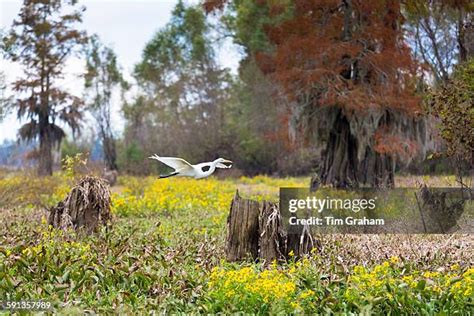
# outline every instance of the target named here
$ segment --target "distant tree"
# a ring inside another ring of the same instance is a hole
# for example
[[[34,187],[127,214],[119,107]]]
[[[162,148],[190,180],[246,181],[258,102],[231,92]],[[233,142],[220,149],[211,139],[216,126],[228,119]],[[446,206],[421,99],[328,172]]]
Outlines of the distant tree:
[[[66,138],[62,141],[61,146],[61,159],[62,163],[67,157],[74,157],[78,155],[79,154],[86,154],[91,152],[90,144],[86,141],[84,140],[79,140],[81,141],[76,140],[72,141]]]
[[[135,77],[142,90],[144,99],[134,105],[141,107],[146,104],[147,114],[140,117],[142,123],[146,125],[149,132],[146,136],[145,152],[156,151],[176,155],[182,155],[191,160],[210,159],[219,154],[223,156],[227,146],[225,124],[225,104],[229,95],[228,90],[231,80],[228,72],[217,64],[211,40],[212,34],[209,23],[201,7],[197,6],[186,6],[179,0],[173,11],[170,22],[153,36],[144,49],[142,61],[135,67]],[[131,110],[129,103],[127,112],[136,114],[142,111]]]
[[[39,157],[38,174],[42,176],[52,174],[53,164],[52,151],[54,145],[59,145],[65,134],[63,130],[57,123],[61,121],[71,128],[73,132],[79,131],[80,125],[82,100],[59,88],[58,81],[63,75],[63,69],[67,58],[75,53],[77,48],[86,42],[86,34],[74,28],[75,24],[80,23],[84,8],[74,9],[77,1],[43,0],[25,0],[18,16],[14,21],[11,30],[3,39],[3,47],[6,58],[23,65],[24,77],[14,82],[13,89],[18,97],[14,105],[19,118],[26,118],[30,121],[23,125],[19,131],[20,138],[28,140],[39,139]]]
[[[114,89],[119,86],[123,88],[127,88],[127,84],[123,78],[117,63],[117,58],[112,49],[101,44],[99,39],[96,35],[91,37],[90,42],[86,51],[86,62],[85,85],[86,91],[90,100],[87,105],[93,114],[97,124],[103,148],[106,166],[108,170],[118,170],[116,160],[117,160],[116,145],[112,127],[111,114],[111,99]]]
[[[431,4],[427,1],[412,1],[407,4],[409,37],[407,38],[412,40],[411,45],[416,56],[427,65],[434,76],[436,82],[439,83],[447,80],[454,64],[455,64],[459,54],[458,45],[456,39],[456,18],[454,10],[446,7],[439,3]]]
[[[4,72],[0,70],[0,123],[4,118],[8,113],[9,113],[11,104],[10,102],[12,97],[7,95],[7,86],[6,82],[5,73]],[[0,29],[0,42],[3,42],[4,33],[4,29]]]
[[[133,142],[142,141],[146,138],[148,125],[152,124],[147,122],[147,119],[153,111],[153,102],[148,99],[145,95],[139,95],[130,102],[125,101],[122,106],[122,110],[124,117],[126,121],[125,128],[125,139]],[[141,143],[142,147],[145,143]]]
[[[238,71],[238,79],[233,87],[233,98],[230,103],[228,129],[234,133],[233,152],[232,156],[238,166],[247,174],[269,173],[290,174],[307,174],[313,165],[314,155],[309,156],[313,159],[306,159],[310,152],[314,154],[314,147],[304,146],[303,138],[293,138],[294,134],[288,123],[289,117],[286,107],[287,101],[283,96],[282,89],[274,83],[271,77],[264,75],[256,59],[257,53],[264,51],[271,51],[272,47],[266,31],[269,26],[277,24],[289,16],[289,12],[276,16],[271,14],[270,7],[259,1],[247,0],[229,1],[222,8],[222,12],[213,11],[220,22],[219,27],[214,28],[225,41],[230,38],[238,47],[238,51],[242,53]],[[203,3],[206,10],[210,10],[213,5],[219,5],[219,1],[211,1]]]
[[[233,87],[233,97],[228,104],[229,109],[228,113],[229,117],[226,123],[226,128],[234,134],[233,143],[232,160],[247,174],[272,173],[276,171],[278,167],[278,161],[277,156],[284,151],[282,143],[277,135],[280,125],[274,123],[279,120],[278,113],[278,108],[275,106],[273,97],[274,87],[260,71],[254,60],[241,65],[239,72],[239,79]]]
[[[118,158],[119,165],[122,170],[130,174],[141,175],[145,175],[150,173],[150,169],[157,165],[156,164],[152,166],[146,161],[147,156],[143,149],[143,146],[132,140],[127,145],[118,143],[123,146],[119,152],[120,154]]]
[[[474,3],[470,0],[438,0],[446,7],[454,10],[457,17],[457,23],[456,36],[458,44],[459,58],[459,62],[466,62],[473,56],[474,52],[474,20],[473,22],[474,14]]]

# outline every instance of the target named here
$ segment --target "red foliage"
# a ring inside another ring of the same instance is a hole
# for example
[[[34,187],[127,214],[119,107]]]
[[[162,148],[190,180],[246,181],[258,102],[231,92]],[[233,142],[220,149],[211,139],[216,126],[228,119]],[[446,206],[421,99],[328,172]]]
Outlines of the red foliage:
[[[351,14],[348,14],[342,0],[296,0],[294,4],[294,12],[293,17],[275,26],[268,26],[267,31],[269,39],[276,49],[270,54],[259,53],[257,59],[263,72],[271,75],[283,88],[291,99],[296,100],[306,94],[315,95],[313,106],[340,106],[348,116],[351,113],[374,107],[384,108],[411,113],[419,110],[419,100],[414,94],[414,75],[417,67],[403,38],[400,25],[404,21],[400,11],[400,2],[395,0],[375,1],[352,0]],[[267,1],[270,7],[272,1]]]
[[[202,5],[206,13],[210,13],[214,11],[217,11],[222,10],[227,2],[227,0],[205,0]]]
[[[409,159],[410,157],[414,157],[419,149],[418,144],[414,141],[403,137],[399,135],[390,134],[386,128],[383,128],[378,130],[375,134],[375,143],[374,150],[380,154],[394,156],[398,155],[402,159]]]
[[[265,140],[272,142],[277,142],[281,144],[286,151],[290,152],[296,149],[296,144],[290,139],[288,129],[290,116],[290,113],[282,113],[279,117],[279,121],[274,130],[270,131],[267,131],[264,135]]]
[[[295,0],[291,2],[269,0],[253,0],[258,4],[268,6],[270,15],[276,17],[275,21],[282,21],[276,24],[267,24],[264,29],[272,47],[271,51],[252,51],[261,70],[277,82],[283,93],[291,100],[290,104],[317,107],[331,106],[340,108],[347,118],[357,115],[362,116],[370,110],[399,113],[416,116],[422,111],[420,106],[421,100],[415,93],[416,73],[421,68],[412,57],[410,49],[404,40],[402,24],[405,21],[400,9],[400,0]],[[393,155],[398,154],[403,157],[414,155],[418,148],[417,143],[398,135],[391,135],[389,131],[394,130],[387,126],[379,129],[372,137],[374,148],[380,154]],[[271,140],[289,140],[286,121],[278,131],[268,135]],[[278,17],[287,12],[291,3],[291,17],[282,20]],[[226,0],[221,0],[214,7],[223,7]],[[467,0],[441,0],[447,2],[462,2]]]

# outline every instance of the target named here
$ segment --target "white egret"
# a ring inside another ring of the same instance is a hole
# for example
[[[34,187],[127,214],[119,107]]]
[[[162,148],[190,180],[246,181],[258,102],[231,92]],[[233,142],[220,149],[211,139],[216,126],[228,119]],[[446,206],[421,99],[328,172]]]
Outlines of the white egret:
[[[175,176],[179,176],[192,177],[196,179],[200,179],[205,178],[211,175],[218,168],[231,168],[233,163],[232,161],[221,158],[219,158],[211,162],[200,163],[195,165],[192,165],[183,159],[174,157],[161,157],[156,154],[148,158],[157,160],[174,169],[174,172],[167,175],[160,175],[160,178],[165,178]]]

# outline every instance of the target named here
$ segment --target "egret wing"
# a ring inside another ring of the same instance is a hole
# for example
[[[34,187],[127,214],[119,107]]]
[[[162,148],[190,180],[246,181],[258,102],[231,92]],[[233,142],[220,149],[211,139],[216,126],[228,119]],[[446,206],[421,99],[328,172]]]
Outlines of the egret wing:
[[[192,165],[188,163],[188,162],[181,158],[171,157],[162,157],[155,155],[152,156],[148,158],[153,159],[154,159],[159,161],[176,170],[177,171],[183,171],[189,169],[193,169]]]

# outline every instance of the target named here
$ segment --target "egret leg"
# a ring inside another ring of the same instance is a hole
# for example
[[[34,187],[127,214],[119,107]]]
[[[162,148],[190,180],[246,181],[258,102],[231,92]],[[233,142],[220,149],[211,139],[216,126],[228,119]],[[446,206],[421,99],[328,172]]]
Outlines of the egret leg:
[[[173,172],[173,173],[166,175],[161,175],[160,174],[159,179],[166,178],[174,176],[178,174],[178,172]]]

